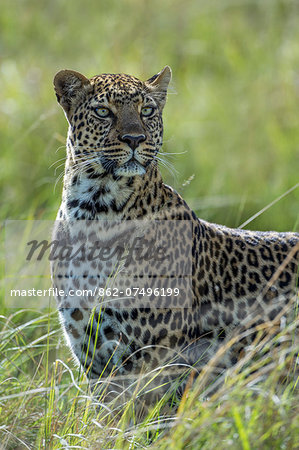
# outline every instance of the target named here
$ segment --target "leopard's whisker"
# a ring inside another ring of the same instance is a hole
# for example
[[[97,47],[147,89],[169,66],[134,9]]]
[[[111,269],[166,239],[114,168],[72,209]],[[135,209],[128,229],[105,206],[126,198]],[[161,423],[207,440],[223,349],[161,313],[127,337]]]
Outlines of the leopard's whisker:
[[[178,173],[178,170],[169,162],[164,160],[156,155],[156,157],[155,157],[159,162],[161,164],[170,172],[172,176],[176,178]]]
[[[58,160],[52,163],[48,168],[49,169],[50,169],[56,165],[57,164],[61,162],[62,160],[64,165],[67,158],[65,155],[65,157]]]
[[[64,174],[64,171],[62,171],[59,176],[58,176],[54,185],[54,192],[55,194],[56,187],[59,181],[63,178]]]
[[[187,154],[188,152],[187,150],[179,152],[166,152],[162,150],[158,152],[160,153],[158,154],[166,155],[164,156],[170,157],[174,156]]]
[[[59,146],[55,151],[56,154],[59,150],[63,149],[66,149],[66,145],[61,145],[63,146]]]

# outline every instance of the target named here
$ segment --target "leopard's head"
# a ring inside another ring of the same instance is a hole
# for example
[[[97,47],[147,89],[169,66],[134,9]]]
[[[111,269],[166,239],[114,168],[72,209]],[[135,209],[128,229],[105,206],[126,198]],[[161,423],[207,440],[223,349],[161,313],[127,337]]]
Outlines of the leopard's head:
[[[156,156],[162,145],[163,129],[162,112],[166,99],[168,85],[171,78],[171,70],[167,65],[161,72],[146,81],[141,81],[134,77],[123,74],[102,74],[89,79],[77,72],[69,70],[63,70],[57,73],[54,79],[54,85],[57,98],[64,111],[69,123],[68,148],[72,161],[81,171],[94,172],[101,174],[112,173],[115,177],[124,176],[130,177],[145,174],[147,169],[155,160]]]

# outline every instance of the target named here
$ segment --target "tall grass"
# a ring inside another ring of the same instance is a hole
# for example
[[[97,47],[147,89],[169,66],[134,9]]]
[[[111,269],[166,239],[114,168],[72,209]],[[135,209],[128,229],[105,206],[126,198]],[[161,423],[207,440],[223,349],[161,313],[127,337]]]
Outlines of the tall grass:
[[[0,19],[0,133],[1,151],[0,182],[1,196],[0,219],[54,219],[60,199],[61,181],[54,185],[61,172],[65,149],[66,122],[56,102],[52,88],[53,75],[62,68],[76,69],[88,76],[103,72],[127,72],[146,79],[168,64],[173,68],[173,81],[164,115],[165,129],[164,156],[178,172],[161,167],[166,182],[175,187],[202,218],[235,227],[254,217],[245,227],[258,229],[299,230],[299,188],[291,189],[298,184],[299,160],[298,68],[299,64],[299,3],[294,0],[201,0],[133,0],[119,1],[89,0],[85,2],[62,0],[47,2],[2,0]],[[82,376],[74,365],[64,343],[55,311],[20,309],[11,309],[5,298],[5,279],[1,284],[0,442],[3,448],[144,448],[150,445],[157,448],[295,448],[298,431],[298,385],[293,362],[298,349],[294,323],[275,336],[269,331],[267,345],[271,352],[257,354],[259,342],[245,356],[244,364],[223,376],[220,390],[208,396],[201,379],[184,395],[178,413],[162,420],[158,418],[159,406],[138,426],[134,420],[133,402],[128,403],[119,418],[95,403]],[[1,273],[4,277],[4,265],[1,260]],[[266,205],[273,205],[257,215]]]
[[[243,334],[233,336],[230,342],[220,348],[210,362],[199,375],[194,385],[189,384],[183,395],[178,410],[170,410],[166,415],[163,400],[151,406],[148,414],[138,419],[135,396],[124,402],[121,395],[117,402],[103,403],[101,397],[93,397],[83,374],[75,368],[60,336],[59,325],[49,310],[46,314],[32,313],[32,319],[17,328],[13,323],[14,316],[2,320],[1,349],[2,361],[0,371],[2,381],[0,387],[1,417],[0,428],[2,448],[104,448],[145,448],[149,446],[160,449],[211,448],[275,449],[279,448],[296,449],[298,434],[298,372],[296,358],[299,349],[296,334],[297,320],[282,328],[279,319],[256,327],[257,335],[253,344],[246,352],[234,368],[226,371],[215,380],[210,376],[222,357]],[[36,339],[28,338],[32,329],[40,330],[40,337]],[[141,395],[137,383],[136,396]]]

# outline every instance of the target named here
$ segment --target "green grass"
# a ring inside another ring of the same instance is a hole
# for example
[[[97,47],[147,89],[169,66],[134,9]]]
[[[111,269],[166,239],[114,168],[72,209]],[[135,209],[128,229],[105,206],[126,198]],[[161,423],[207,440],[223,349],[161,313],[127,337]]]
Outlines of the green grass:
[[[299,37],[299,4],[294,0],[212,0],[208,1],[180,0],[70,1],[2,0],[0,19],[0,134],[1,149],[0,182],[1,196],[0,219],[54,219],[60,201],[61,181],[54,185],[63,168],[51,165],[65,156],[64,144],[67,126],[62,112],[56,102],[52,86],[53,75],[62,68],[78,70],[89,76],[103,72],[126,72],[146,79],[168,64],[173,68],[173,81],[164,115],[165,129],[164,151],[174,154],[166,157],[178,172],[174,174],[162,168],[165,181],[180,192],[201,218],[231,226],[239,226],[276,199],[280,199],[246,226],[253,229],[299,230],[299,187],[284,194],[298,183],[299,163],[299,116],[298,97]],[[288,340],[291,355],[284,357],[284,345],[279,351],[273,350],[272,361],[263,356],[250,384],[244,374],[247,369],[229,375],[219,392],[206,398],[199,382],[183,401],[175,422],[157,420],[157,412],[149,422],[135,427],[131,419],[132,404],[120,419],[103,418],[104,412],[95,409],[85,384],[79,389],[80,377],[65,346],[55,312],[51,317],[36,304],[35,310],[9,308],[5,301],[5,279],[1,285],[0,441],[4,448],[79,448],[143,448],[149,446],[164,448],[295,448],[298,431],[298,399],[288,367],[298,348]]]
[[[234,341],[221,348],[199,376],[194,385],[185,391],[177,413],[171,411],[161,417],[163,400],[152,407],[148,415],[137,421],[134,398],[122,405],[122,397],[118,402],[102,404],[101,397],[96,399],[91,396],[85,378],[74,366],[62,340],[59,325],[52,312],[42,314],[32,312],[32,319],[18,327],[13,324],[15,317],[2,318],[1,345],[1,382],[0,387],[1,413],[0,428],[2,448],[98,448],[109,449],[114,448],[127,449],[152,447],[162,449],[211,448],[256,449],[295,449],[298,435],[298,372],[295,359],[299,349],[295,336],[298,321],[278,331],[279,321],[260,326],[255,343],[246,353],[234,369],[226,372],[217,380],[218,389],[211,383],[210,372]],[[32,331],[40,333],[39,339],[32,339]]]

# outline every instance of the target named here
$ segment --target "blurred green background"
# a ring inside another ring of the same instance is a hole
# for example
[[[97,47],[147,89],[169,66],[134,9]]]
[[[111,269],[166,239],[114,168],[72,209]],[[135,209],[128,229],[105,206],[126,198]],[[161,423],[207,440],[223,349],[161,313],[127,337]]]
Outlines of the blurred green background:
[[[173,81],[164,115],[165,129],[164,151],[179,154],[167,157],[178,172],[173,174],[163,168],[164,179],[181,193],[201,218],[236,227],[296,184],[299,177],[299,2],[288,0],[236,1],[224,0],[197,1],[193,0],[87,0],[83,2],[74,0],[2,0],[0,18],[0,89],[1,162],[0,169],[1,219],[54,218],[60,201],[61,181],[54,187],[57,178],[63,169],[51,165],[65,155],[64,143],[67,127],[62,111],[56,103],[52,85],[53,75],[62,68],[70,68],[91,76],[103,72],[126,72],[145,79],[158,72],[168,63],[173,69]],[[253,229],[299,229],[299,191],[299,187],[247,226]]]

